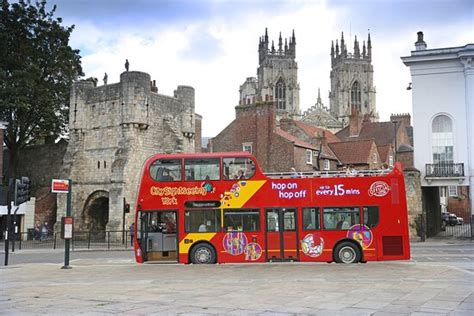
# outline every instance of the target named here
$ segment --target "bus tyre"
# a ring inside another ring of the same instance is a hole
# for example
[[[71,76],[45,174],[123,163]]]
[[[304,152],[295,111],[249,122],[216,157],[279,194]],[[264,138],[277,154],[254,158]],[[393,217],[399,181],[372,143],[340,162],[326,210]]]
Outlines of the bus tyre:
[[[334,258],[337,263],[346,263],[344,264],[352,263],[356,263],[360,261],[361,259],[361,253],[358,247],[354,244],[350,242],[342,242],[336,246],[334,250]]]
[[[193,247],[193,248],[190,255],[191,257],[191,262],[194,264],[208,264],[215,263],[216,261],[216,254],[212,246],[209,245],[205,243],[200,243]]]

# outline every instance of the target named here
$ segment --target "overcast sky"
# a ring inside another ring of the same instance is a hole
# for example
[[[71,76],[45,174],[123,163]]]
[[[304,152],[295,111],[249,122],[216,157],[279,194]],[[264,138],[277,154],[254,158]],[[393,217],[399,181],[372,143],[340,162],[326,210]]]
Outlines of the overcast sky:
[[[400,57],[409,55],[414,46],[417,31],[423,31],[428,48],[463,46],[474,41],[474,0],[329,0],[324,1],[240,0],[48,0],[48,4],[57,4],[57,16],[63,17],[65,25],[75,25],[70,44],[81,51],[83,69],[86,77],[95,76],[101,81],[107,71],[109,84],[118,82],[120,73],[124,71],[124,60],[129,59],[130,69],[149,73],[156,81],[160,93],[171,96],[178,85],[190,85],[196,89],[196,113],[203,115],[203,136],[215,136],[234,119],[239,97],[239,87],[247,77],[255,77],[258,65],[258,41],[267,26],[270,40],[278,40],[279,31],[284,38],[289,36],[294,28],[296,37],[296,59],[298,63],[298,78],[300,85],[300,107],[303,111],[315,104],[319,86],[324,105],[329,106],[328,93],[330,86],[330,52],[331,40],[339,39],[343,31],[349,51],[353,51],[353,36],[357,35],[361,46],[370,28],[376,92],[376,106],[381,120],[388,120],[391,113],[411,113],[411,93],[405,89],[410,81],[409,69],[401,62]]]

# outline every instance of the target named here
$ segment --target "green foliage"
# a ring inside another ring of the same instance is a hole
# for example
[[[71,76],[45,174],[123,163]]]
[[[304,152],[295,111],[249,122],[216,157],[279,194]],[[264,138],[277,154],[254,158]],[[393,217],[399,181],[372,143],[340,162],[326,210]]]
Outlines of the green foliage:
[[[63,19],[54,17],[56,6],[48,12],[45,0],[33,3],[29,0],[21,0],[17,3],[9,4],[8,0],[1,0],[0,15],[0,121],[6,121],[8,125],[4,141],[10,151],[13,166],[20,150],[40,137],[58,135],[66,130],[68,117],[70,88],[73,81],[83,75],[81,65],[79,51],[72,49],[69,45],[69,38],[75,26],[65,27],[61,25]]]

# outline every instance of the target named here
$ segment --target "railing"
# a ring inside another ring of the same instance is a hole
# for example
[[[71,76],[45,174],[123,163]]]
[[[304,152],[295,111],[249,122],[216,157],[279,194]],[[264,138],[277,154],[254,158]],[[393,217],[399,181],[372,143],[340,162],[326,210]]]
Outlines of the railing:
[[[450,216],[441,221],[441,231],[436,235],[439,237],[467,238],[473,239],[474,235],[474,226],[473,219],[474,215],[471,214],[470,208],[449,208],[447,213],[451,215]]]
[[[122,249],[126,249],[131,248],[131,240],[129,231],[74,231],[70,245],[72,250],[91,249],[103,250]],[[13,235],[10,241],[10,247],[13,249],[59,249],[64,247],[64,239],[60,238],[60,233],[55,233],[51,232],[47,234],[35,235],[30,232],[22,232]],[[2,244],[5,241],[1,240]]]
[[[464,164],[462,163],[439,163],[435,164],[427,164],[425,165],[426,171],[426,177],[464,177]]]
[[[327,177],[331,178],[338,177],[344,177],[367,176],[375,176],[386,175],[390,173],[393,169],[377,169],[375,170],[357,170],[351,173],[342,170],[338,171],[320,171],[298,172],[278,172],[264,173],[267,177],[272,178],[304,178]]]

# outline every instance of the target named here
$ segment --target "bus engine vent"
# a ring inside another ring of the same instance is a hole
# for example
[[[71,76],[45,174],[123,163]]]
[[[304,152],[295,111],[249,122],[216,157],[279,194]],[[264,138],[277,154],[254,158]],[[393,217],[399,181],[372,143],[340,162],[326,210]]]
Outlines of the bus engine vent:
[[[403,250],[402,237],[400,236],[384,236],[382,240],[383,244],[383,255],[386,256],[399,256],[403,255]]]

